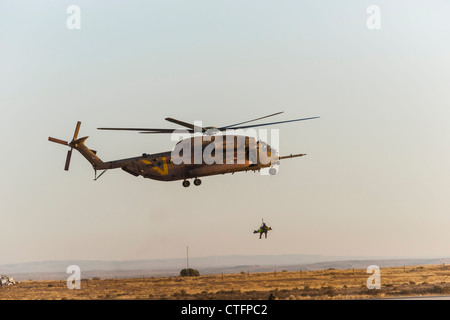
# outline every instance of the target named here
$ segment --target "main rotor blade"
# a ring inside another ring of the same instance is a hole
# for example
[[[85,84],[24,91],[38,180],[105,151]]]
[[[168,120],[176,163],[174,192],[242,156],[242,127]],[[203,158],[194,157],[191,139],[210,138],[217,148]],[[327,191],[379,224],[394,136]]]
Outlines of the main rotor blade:
[[[81,123],[82,122],[78,121],[75,129],[73,140],[77,140],[77,138],[79,131]]]
[[[107,130],[126,131],[148,131],[156,133],[171,133],[176,130],[185,130],[183,129],[166,129],[148,128],[96,128],[99,130]]]
[[[64,170],[67,171],[69,170],[70,161],[71,159],[72,149],[70,149],[67,154]]]
[[[189,130],[183,129],[173,129],[151,128],[113,128],[115,127],[96,128],[99,130],[127,131],[138,131],[142,134],[147,134],[168,133],[170,134],[177,130],[182,130],[187,131],[190,133],[194,133],[200,130],[196,130],[196,128],[200,128],[204,133],[207,129],[204,127],[198,127],[188,123],[171,118],[166,118],[166,120],[182,125],[190,129]],[[270,115],[247,121],[236,124],[223,127],[217,128],[217,130],[223,131],[228,128],[233,129],[241,129],[261,126],[265,126],[284,123],[314,119],[321,117],[314,117],[297,119],[275,122],[244,126],[237,126],[237,125],[246,123],[258,120],[277,115],[284,112],[279,112]],[[58,139],[50,138],[59,141],[58,143],[67,144],[67,142]],[[51,141],[49,137],[50,142]]]
[[[52,142],[58,143],[64,145],[68,145],[68,142],[63,140],[58,139],[50,137],[47,139]]]
[[[174,133],[176,131],[186,131],[190,133],[195,133],[195,131],[190,129],[189,130],[185,129],[163,129],[165,130],[155,131],[142,131],[138,133],[145,134],[150,134],[167,133]]]
[[[276,113],[262,117],[250,120],[244,122],[238,123],[231,125],[225,126],[217,129],[222,130],[229,128],[239,125],[247,123],[254,121],[260,120],[266,118],[280,114],[285,112],[278,112]]]
[[[230,128],[233,129],[241,129],[255,127],[272,125],[277,124],[292,122],[299,121],[314,119],[319,118],[321,117],[311,117],[309,118],[294,119],[292,120],[282,121],[276,122],[259,124],[255,125],[243,126]]]
[[[197,130],[195,129],[198,128],[197,131],[201,131],[199,129],[203,132],[207,130],[206,128],[202,127],[195,126],[194,124],[186,123],[186,122],[171,118],[166,118],[164,119],[170,122],[175,123],[193,130]]]

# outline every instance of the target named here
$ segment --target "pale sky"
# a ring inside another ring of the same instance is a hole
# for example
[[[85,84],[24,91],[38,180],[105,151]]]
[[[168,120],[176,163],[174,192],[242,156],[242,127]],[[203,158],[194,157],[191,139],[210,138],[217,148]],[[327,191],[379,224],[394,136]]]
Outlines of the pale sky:
[[[1,199],[0,264],[41,260],[84,259],[114,260],[184,258],[187,246],[192,257],[219,255],[299,254],[450,257],[450,225],[450,125],[450,3],[446,0],[419,1],[355,0],[334,1],[202,0],[107,1],[43,1],[1,0],[0,5],[0,79]],[[79,154],[74,152],[69,173],[63,170],[67,148],[47,141],[50,136],[70,141],[77,121],[82,121],[80,136],[90,136],[85,144],[106,161],[171,150],[174,144],[169,135],[155,136],[135,133],[98,131],[96,127],[174,127],[163,119],[169,116],[189,122],[202,121],[205,126],[222,126],[282,111],[273,121],[316,116],[320,119],[281,125],[280,130],[280,154],[307,153],[306,157],[284,160],[276,177],[249,173],[204,178],[201,187],[182,188],[181,181],[163,182],[134,177],[120,170],[110,170],[96,182],[91,165]],[[69,30],[66,25],[68,5],[78,5],[81,11],[81,30]],[[366,9],[372,4],[380,7],[381,30],[368,30]],[[263,220],[273,227],[268,239],[259,240],[252,232]]]

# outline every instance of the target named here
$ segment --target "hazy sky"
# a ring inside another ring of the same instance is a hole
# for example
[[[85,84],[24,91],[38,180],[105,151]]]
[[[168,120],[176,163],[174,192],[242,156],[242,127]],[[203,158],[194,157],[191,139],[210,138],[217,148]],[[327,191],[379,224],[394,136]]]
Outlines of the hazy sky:
[[[419,1],[346,0],[342,1],[195,0],[111,1],[42,1],[0,0],[0,173],[0,264],[38,260],[81,259],[119,260],[184,257],[187,245],[192,256],[266,254],[299,254],[450,257],[450,125],[450,1]],[[131,176],[121,170],[110,170],[96,182],[91,165],[78,153],[74,152],[69,173],[63,170],[67,148],[47,141],[48,136],[70,140],[77,121],[82,121],[80,136],[90,136],[86,143],[105,161],[170,150],[174,145],[169,135],[153,136],[129,132],[96,131],[97,126],[174,127],[163,118],[172,117],[189,122],[199,120],[208,126],[231,124],[280,111],[286,112],[272,120],[317,116],[321,119],[282,125],[280,129],[280,154],[307,153],[307,157],[285,160],[276,176],[262,176],[255,172],[203,178],[201,187],[182,188],[181,181],[161,182]],[[68,5],[78,5],[81,11],[81,30],[69,30],[66,25]],[[380,7],[381,30],[370,30],[367,26],[369,5]],[[274,228],[268,239],[260,240],[252,233],[263,219]]]

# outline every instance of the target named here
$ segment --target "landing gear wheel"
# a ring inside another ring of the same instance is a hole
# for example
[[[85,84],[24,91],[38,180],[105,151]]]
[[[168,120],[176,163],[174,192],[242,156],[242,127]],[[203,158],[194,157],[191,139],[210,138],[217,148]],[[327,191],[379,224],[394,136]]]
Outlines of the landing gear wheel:
[[[269,170],[269,174],[271,175],[275,175],[277,172],[278,171],[274,168],[272,166]]]
[[[188,180],[184,180],[182,184],[184,188],[185,187],[189,187],[190,186],[190,182]]]
[[[199,179],[195,179],[194,181],[194,185],[197,186],[201,185],[202,181]]]

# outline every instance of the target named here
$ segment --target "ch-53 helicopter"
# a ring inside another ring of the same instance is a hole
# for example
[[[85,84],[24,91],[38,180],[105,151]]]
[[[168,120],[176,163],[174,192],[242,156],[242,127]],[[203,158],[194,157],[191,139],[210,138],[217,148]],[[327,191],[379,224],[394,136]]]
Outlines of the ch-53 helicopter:
[[[264,168],[269,168],[269,174],[276,174],[276,165],[283,159],[305,156],[305,154],[292,154],[280,157],[277,152],[265,142],[246,135],[236,134],[227,134],[222,136],[221,132],[234,132],[244,129],[319,118],[314,117],[243,126],[243,124],[277,115],[284,112],[278,112],[270,115],[222,127],[203,127],[196,122],[193,124],[167,117],[166,120],[186,128],[182,130],[178,129],[134,128],[98,128],[98,130],[112,130],[135,131],[146,134],[168,133],[172,134],[176,133],[185,134],[172,151],[150,154],[144,153],[140,156],[124,159],[104,162],[97,156],[97,152],[85,146],[86,137],[78,138],[81,122],[77,122],[73,138],[70,142],[50,137],[49,141],[71,147],[67,154],[64,170],[68,172],[73,148],[77,150],[93,165],[96,180],[108,170],[119,168],[132,175],[162,181],[170,181],[183,180],[182,185],[189,188],[190,183],[189,179],[193,179],[194,185],[199,186],[201,182],[200,177],[247,171],[259,171]],[[102,171],[97,177],[97,169]]]

